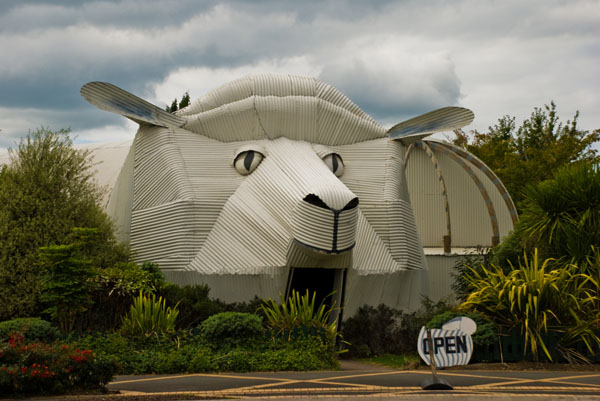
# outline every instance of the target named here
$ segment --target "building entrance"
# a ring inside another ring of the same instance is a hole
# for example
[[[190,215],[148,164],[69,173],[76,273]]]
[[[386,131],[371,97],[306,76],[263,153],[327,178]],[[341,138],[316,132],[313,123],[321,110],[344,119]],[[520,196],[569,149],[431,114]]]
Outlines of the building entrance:
[[[315,303],[315,307],[319,306],[323,301],[330,308],[333,304],[338,309],[343,306],[343,295],[345,283],[345,269],[317,268],[291,268],[288,282],[287,297],[291,295],[293,290],[297,291],[301,295],[305,295],[307,288],[311,295],[316,291]],[[332,314],[332,319],[337,319],[339,315],[339,310]]]

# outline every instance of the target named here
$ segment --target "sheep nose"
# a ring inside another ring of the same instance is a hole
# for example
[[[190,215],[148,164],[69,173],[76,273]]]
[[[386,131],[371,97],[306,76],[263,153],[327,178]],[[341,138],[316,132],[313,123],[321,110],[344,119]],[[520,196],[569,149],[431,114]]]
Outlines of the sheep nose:
[[[328,210],[335,211],[325,203],[320,197],[316,195],[311,193],[304,197],[303,201],[315,206]],[[349,201],[341,210],[342,211],[350,210],[358,206],[359,202],[358,198],[355,197]]]

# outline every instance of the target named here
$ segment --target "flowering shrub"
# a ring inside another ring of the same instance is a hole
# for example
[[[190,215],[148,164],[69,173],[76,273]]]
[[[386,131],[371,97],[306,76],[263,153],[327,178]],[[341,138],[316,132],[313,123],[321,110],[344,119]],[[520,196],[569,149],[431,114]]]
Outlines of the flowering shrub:
[[[98,358],[90,349],[75,349],[70,346],[58,343],[46,344],[37,342],[26,343],[23,336],[18,333],[12,333],[8,341],[0,346],[0,394],[18,395],[23,394],[62,393],[68,391],[82,389],[86,390],[100,388],[110,380],[116,371],[116,364],[108,359]]]

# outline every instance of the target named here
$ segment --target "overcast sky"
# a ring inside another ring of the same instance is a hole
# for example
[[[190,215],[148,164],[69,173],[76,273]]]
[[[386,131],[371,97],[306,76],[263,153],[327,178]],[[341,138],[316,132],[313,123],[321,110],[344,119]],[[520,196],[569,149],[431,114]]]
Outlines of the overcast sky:
[[[41,126],[55,129],[71,127],[79,143],[133,139],[137,125],[122,117],[96,109],[79,95],[80,86],[90,81],[109,81],[162,107],[187,90],[193,99],[227,81],[254,72],[280,72],[315,76],[337,87],[385,127],[439,107],[458,105],[473,109],[476,117],[471,127],[483,131],[504,115],[516,116],[518,124],[536,108],[555,100],[562,120],[570,119],[580,110],[579,128],[590,130],[600,128],[600,0],[549,0],[365,1],[255,0],[223,2],[182,0],[46,1],[0,0],[0,148],[13,147],[20,137]]]

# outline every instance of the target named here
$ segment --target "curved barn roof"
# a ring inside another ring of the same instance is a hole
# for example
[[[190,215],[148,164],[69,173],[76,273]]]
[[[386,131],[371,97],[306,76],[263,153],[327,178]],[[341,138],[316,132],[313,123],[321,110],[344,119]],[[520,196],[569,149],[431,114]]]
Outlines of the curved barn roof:
[[[422,242],[425,248],[436,248],[447,252],[450,246],[454,252],[459,248],[468,248],[495,245],[512,230],[517,220],[517,213],[511,198],[499,179],[483,162],[464,150],[449,143],[433,139],[427,139],[408,147],[406,157],[406,172],[409,191]]]

